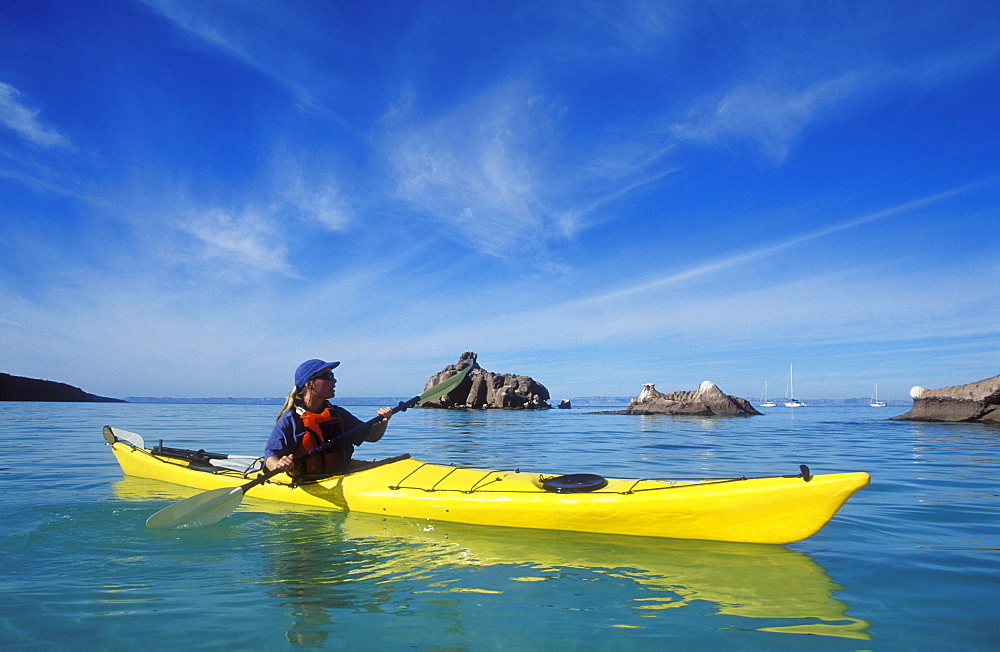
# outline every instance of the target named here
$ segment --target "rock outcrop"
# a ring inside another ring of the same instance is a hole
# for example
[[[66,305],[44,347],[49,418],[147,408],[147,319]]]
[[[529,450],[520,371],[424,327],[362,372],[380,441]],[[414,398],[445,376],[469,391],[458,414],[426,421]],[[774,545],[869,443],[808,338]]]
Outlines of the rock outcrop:
[[[666,394],[657,391],[653,383],[645,384],[639,396],[631,401],[628,408],[621,412],[627,414],[713,415],[724,416],[748,416],[761,414],[745,399],[724,394],[713,381],[703,381],[697,391],[677,391]]]
[[[425,390],[441,382],[450,376],[471,364],[472,369],[462,383],[448,394],[437,400],[425,403],[421,407],[440,408],[493,409],[499,408],[520,409],[548,409],[549,392],[544,386],[528,376],[496,373],[486,371],[479,366],[476,352],[464,352],[456,364],[450,365],[427,381]]]
[[[958,422],[979,422],[1000,424],[1000,375],[969,384],[952,386],[931,390],[918,386],[911,388],[910,395],[913,400],[913,407],[907,413],[891,418],[897,420]]]
[[[59,382],[16,376],[5,373],[0,373],[0,401],[76,402],[125,402],[119,399],[99,396],[85,392],[80,388]]]

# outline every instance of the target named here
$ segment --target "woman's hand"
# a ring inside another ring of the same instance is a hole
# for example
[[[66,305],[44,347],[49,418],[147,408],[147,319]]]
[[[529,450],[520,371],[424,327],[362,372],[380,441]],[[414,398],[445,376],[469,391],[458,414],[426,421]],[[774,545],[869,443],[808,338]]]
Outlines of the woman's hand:
[[[374,423],[369,431],[365,441],[372,442],[376,442],[380,440],[384,434],[389,421],[393,413],[392,407],[384,407],[379,409],[377,413],[380,418],[378,422]]]
[[[275,456],[268,457],[265,463],[268,469],[274,471],[280,471],[287,472],[293,469],[293,461],[294,459],[292,455],[287,455],[279,458]]]

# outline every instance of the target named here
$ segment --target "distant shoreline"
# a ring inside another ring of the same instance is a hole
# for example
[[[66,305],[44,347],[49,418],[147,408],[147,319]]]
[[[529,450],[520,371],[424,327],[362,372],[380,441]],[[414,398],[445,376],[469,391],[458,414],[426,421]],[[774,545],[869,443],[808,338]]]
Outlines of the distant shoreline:
[[[224,405],[283,405],[284,397],[196,397],[190,398],[168,397],[132,396],[121,399],[100,396],[88,393],[79,388],[60,382],[29,378],[0,373],[0,401],[51,402],[123,402],[141,404],[201,404]],[[573,407],[627,407],[634,397],[628,396],[586,396],[568,399]],[[392,406],[411,398],[407,397],[336,397],[333,402],[343,405],[364,406]],[[826,399],[806,399],[807,406],[820,407],[869,407],[870,398]],[[890,407],[911,407],[912,400],[889,400],[885,403]],[[759,400],[747,398],[749,402],[756,406]],[[550,403],[557,404],[560,399],[550,399]]]
[[[51,402],[64,402],[111,403],[126,402],[121,399],[106,397],[93,394],[84,391],[78,387],[60,382],[17,376],[6,373],[0,373],[0,401]]]

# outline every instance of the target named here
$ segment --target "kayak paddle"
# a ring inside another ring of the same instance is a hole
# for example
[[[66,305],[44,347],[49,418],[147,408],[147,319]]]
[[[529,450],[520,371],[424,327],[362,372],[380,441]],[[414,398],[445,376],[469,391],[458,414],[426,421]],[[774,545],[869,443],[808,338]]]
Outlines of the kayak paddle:
[[[283,471],[271,470],[236,488],[224,487],[207,491],[185,499],[155,513],[147,519],[146,526],[150,528],[169,528],[178,529],[198,527],[216,523],[232,513],[240,504],[246,492],[250,489],[265,482]],[[406,410],[411,407],[439,398],[448,393],[460,384],[471,369],[471,365],[419,395],[403,402],[392,408],[392,414]],[[336,441],[360,430],[370,427],[383,418],[378,416],[336,437],[297,457],[294,461],[299,462],[320,452]]]

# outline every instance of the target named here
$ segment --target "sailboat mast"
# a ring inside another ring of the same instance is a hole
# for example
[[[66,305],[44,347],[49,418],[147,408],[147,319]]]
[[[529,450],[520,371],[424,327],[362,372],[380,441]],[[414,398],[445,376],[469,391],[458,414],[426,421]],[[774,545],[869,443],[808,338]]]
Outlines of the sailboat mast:
[[[807,404],[795,398],[794,391],[793,366],[790,362],[789,369],[789,375],[787,399],[785,403],[785,407],[802,407]]]

